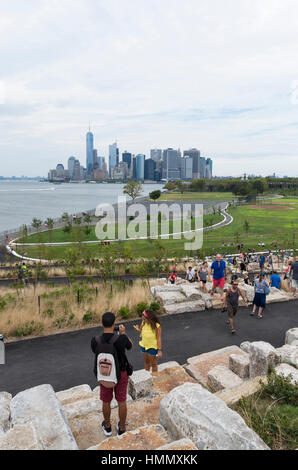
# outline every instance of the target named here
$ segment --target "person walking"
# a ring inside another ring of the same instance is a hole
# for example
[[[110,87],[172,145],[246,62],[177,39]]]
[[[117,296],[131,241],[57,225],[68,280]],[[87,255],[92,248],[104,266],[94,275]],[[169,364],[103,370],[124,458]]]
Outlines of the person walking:
[[[174,285],[176,281],[178,276],[176,271],[174,269],[171,273],[171,274],[169,278],[171,284]]]
[[[292,280],[291,285],[293,298],[294,296],[296,299],[296,292],[298,288],[298,257],[297,255],[295,261],[291,266],[290,273]]]
[[[156,314],[153,310],[148,309],[143,311],[142,318],[142,322],[140,328],[138,325],[134,325],[134,327],[138,332],[141,336],[139,343],[143,357],[145,370],[149,372],[152,370],[152,375],[156,375],[158,371],[158,358],[161,359],[162,357],[162,332],[161,328],[160,321]]]
[[[227,309],[229,319],[228,322],[230,326],[232,335],[233,334],[237,333],[234,327],[234,317],[236,314],[238,309],[239,303],[239,296],[241,295],[244,300],[246,306],[248,309],[248,305],[246,296],[244,292],[239,289],[237,281],[233,281],[232,285],[227,291],[225,297],[225,306]]]
[[[222,258],[220,254],[216,254],[216,259],[212,264],[210,270],[210,275],[213,274],[213,286],[210,295],[213,296],[216,288],[219,287],[220,292],[221,296],[221,301],[224,302],[223,293],[224,288],[225,284],[226,270],[226,264],[224,260]]]
[[[195,281],[194,276],[194,271],[192,267],[190,266],[187,271],[186,274],[186,275],[185,279],[189,281],[187,282],[191,282],[191,283]]]
[[[292,261],[289,261],[288,264],[287,268],[285,272],[284,279],[287,283],[287,289],[290,293],[291,289],[291,269]]]
[[[257,307],[258,309],[258,318],[262,318],[262,314],[263,312],[266,307],[266,293],[268,293],[269,286],[263,274],[261,273],[260,273],[258,278],[254,281],[255,297],[254,295],[253,305],[253,309],[250,315],[253,316],[256,312]]]
[[[260,270],[262,271],[264,267],[265,261],[266,259],[264,254],[262,253],[259,257],[259,262]]]
[[[207,293],[207,290],[206,285],[209,271],[208,268],[208,263],[206,262],[204,262],[202,266],[198,269],[197,276],[199,283],[200,283],[200,287],[203,292]]]
[[[102,316],[103,334],[99,337],[93,337],[91,341],[91,349],[95,356],[94,367],[94,373],[97,378],[102,377],[106,378],[107,372],[102,373],[101,368],[108,368],[113,369],[112,360],[102,359],[104,349],[107,348],[111,349],[114,353],[115,366],[117,379],[114,387],[112,386],[107,387],[99,382],[100,388],[100,398],[103,402],[102,409],[104,420],[102,424],[103,433],[108,437],[112,435],[111,420],[111,402],[113,398],[113,392],[118,403],[118,407],[119,421],[117,427],[117,434],[121,435],[126,432],[127,404],[126,406],[128,379],[128,370],[131,366],[128,362],[126,355],[126,350],[131,350],[133,346],[131,339],[126,335],[126,331],[123,325],[119,325],[119,334],[115,332],[115,324],[116,316],[111,312],[107,312]],[[112,356],[111,353],[108,357]]]

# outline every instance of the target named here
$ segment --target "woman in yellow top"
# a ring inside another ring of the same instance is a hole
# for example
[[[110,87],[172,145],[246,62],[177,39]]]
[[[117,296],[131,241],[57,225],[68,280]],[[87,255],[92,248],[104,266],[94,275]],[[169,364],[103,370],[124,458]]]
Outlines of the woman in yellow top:
[[[144,361],[145,370],[150,371],[152,367],[152,373],[157,373],[158,369],[157,360],[162,357],[161,334],[161,326],[158,318],[154,311],[148,309],[143,312],[142,317],[142,321],[141,328],[134,324],[134,328],[140,333],[141,337],[139,344],[143,355]]]

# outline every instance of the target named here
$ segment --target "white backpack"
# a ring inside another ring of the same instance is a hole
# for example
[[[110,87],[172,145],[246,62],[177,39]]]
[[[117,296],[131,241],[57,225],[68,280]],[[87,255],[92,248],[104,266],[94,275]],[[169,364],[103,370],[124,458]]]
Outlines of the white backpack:
[[[98,342],[97,353],[97,379],[99,384],[107,388],[113,388],[117,385],[118,381],[119,373],[119,364],[117,352],[115,349],[114,344],[120,336],[114,335],[109,342],[102,342],[102,338],[100,338],[100,342]]]

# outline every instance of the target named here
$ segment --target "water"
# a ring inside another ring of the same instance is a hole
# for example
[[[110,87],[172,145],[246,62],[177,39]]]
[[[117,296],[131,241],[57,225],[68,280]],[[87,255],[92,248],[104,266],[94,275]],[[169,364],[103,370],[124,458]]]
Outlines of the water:
[[[58,218],[65,212],[72,214],[96,208],[97,204],[108,203],[113,203],[117,202],[118,196],[123,196],[123,184],[61,184],[57,185],[32,181],[0,181],[0,232],[9,231],[20,228],[24,224],[30,224],[35,216],[45,222],[47,217]],[[143,195],[148,195],[152,190],[162,189],[163,186],[158,184],[143,184]]]

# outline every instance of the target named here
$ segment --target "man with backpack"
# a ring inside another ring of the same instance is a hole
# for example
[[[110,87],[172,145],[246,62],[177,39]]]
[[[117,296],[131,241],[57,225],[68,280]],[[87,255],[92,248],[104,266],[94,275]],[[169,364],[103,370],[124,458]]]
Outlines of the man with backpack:
[[[117,427],[117,434],[121,435],[126,432],[126,427],[127,407],[126,403],[127,395],[128,377],[132,372],[132,368],[127,359],[126,354],[126,350],[130,350],[134,346],[132,342],[125,333],[125,326],[119,325],[119,334],[115,332],[115,315],[111,312],[107,312],[102,316],[103,334],[99,337],[93,337],[91,341],[91,349],[95,355],[94,372],[100,387],[100,398],[103,403],[103,412],[104,420],[102,424],[102,428],[105,436],[110,437],[112,433],[110,417],[111,415],[111,402],[114,394],[118,403],[119,421]]]

